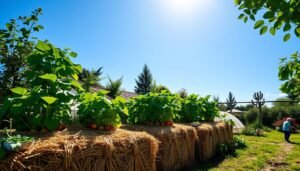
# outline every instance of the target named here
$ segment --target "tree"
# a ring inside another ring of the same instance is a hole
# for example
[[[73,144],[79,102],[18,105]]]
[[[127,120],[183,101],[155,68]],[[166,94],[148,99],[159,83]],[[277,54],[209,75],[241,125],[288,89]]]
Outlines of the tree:
[[[281,30],[286,33],[283,38],[284,42],[288,41],[291,37],[291,32],[293,32],[296,37],[300,38],[300,1],[296,0],[234,0],[235,4],[237,5],[239,10],[242,10],[242,14],[240,14],[238,18],[244,20],[244,22],[247,22],[249,18],[256,21],[254,25],[254,29],[260,29],[260,33],[261,35],[265,34],[268,30],[272,35],[276,34],[277,30]],[[299,97],[300,93],[299,75],[300,57],[298,52],[295,52],[289,59],[285,58],[281,59],[279,70],[279,79],[282,81],[286,81],[280,86],[281,91],[290,95],[293,99],[297,99]],[[256,20],[255,16],[262,16],[263,18],[257,21]],[[259,12],[263,12],[263,15],[258,15]]]
[[[157,93],[161,93],[163,91],[167,91],[165,92],[171,93],[168,87],[167,87],[163,85],[161,85],[157,86],[154,90],[153,88],[151,92]]]
[[[281,91],[288,94],[297,100],[299,98],[300,94],[300,71],[299,73],[300,65],[300,55],[297,51],[296,53],[292,54],[290,58],[285,58],[281,59],[280,65],[279,68],[279,75],[278,73],[279,80],[284,81],[280,88]]]
[[[227,104],[226,104],[228,109],[230,110],[230,113],[232,113],[232,109],[234,109],[234,108],[237,104],[235,98],[231,92],[229,92],[228,98],[226,100]]]
[[[2,100],[1,96],[6,96],[11,95],[11,87],[24,86],[25,83],[23,77],[24,77],[25,61],[25,57],[32,53],[33,50],[36,43],[35,38],[31,36],[34,32],[38,32],[39,30],[43,29],[43,26],[37,24],[38,18],[42,13],[42,8],[37,8],[39,9],[34,10],[30,16],[21,16],[16,19],[11,19],[6,25],[6,29],[0,29],[0,64],[1,68],[0,72],[0,101]]]
[[[182,88],[176,93],[182,98],[186,98],[188,95],[188,93],[186,89]]]
[[[81,81],[82,85],[82,86],[85,90],[86,91],[90,91],[90,88],[93,86],[104,87],[99,82],[104,79],[101,77],[102,73],[102,67],[99,68],[99,69],[95,71],[96,70],[89,70],[84,68],[82,72],[79,76],[79,80]]]
[[[143,70],[141,74],[139,75],[137,80],[135,80],[136,84],[135,88],[135,92],[139,94],[145,94],[151,91],[152,84],[153,78],[151,73],[150,70],[146,64],[145,64],[143,68]]]
[[[123,77],[120,78],[114,81],[115,80],[112,80],[108,75],[108,82],[105,87],[105,89],[109,91],[109,93],[107,95],[110,97],[114,98],[119,95],[121,94],[121,86],[123,81]]]
[[[290,32],[293,31],[296,37],[300,38],[300,1],[296,0],[234,0],[236,6],[237,5],[239,10],[242,10],[242,14],[240,14],[238,18],[244,20],[242,21],[247,22],[249,18],[255,22],[254,29],[260,29],[260,33],[261,35],[265,34],[268,30],[273,35],[275,35],[277,30],[281,30],[286,33],[283,38],[284,41],[288,41],[291,36]],[[258,15],[263,17],[261,20],[255,21],[257,16],[260,11],[264,15]]]

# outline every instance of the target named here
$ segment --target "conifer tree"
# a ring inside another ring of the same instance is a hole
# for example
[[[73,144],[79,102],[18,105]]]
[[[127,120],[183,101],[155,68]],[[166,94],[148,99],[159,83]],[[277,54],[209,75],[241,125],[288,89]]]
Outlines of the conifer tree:
[[[142,73],[137,77],[139,78],[135,80],[136,84],[135,88],[135,92],[139,94],[145,94],[151,91],[152,84],[153,78],[151,73],[150,70],[146,64],[145,64],[143,68],[143,69]]]

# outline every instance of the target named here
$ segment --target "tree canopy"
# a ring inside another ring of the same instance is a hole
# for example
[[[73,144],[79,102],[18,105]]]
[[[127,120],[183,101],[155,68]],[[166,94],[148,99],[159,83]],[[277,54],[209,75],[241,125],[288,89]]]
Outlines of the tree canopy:
[[[135,92],[139,94],[145,94],[151,91],[152,90],[152,86],[153,78],[151,73],[149,67],[145,64],[143,68],[143,70],[141,74],[139,75],[137,80],[135,80],[136,84],[135,88]]]
[[[281,30],[286,33],[283,38],[284,41],[288,41],[291,37],[291,32],[293,32],[296,37],[300,38],[300,1],[296,0],[234,0],[235,4],[239,7],[237,8],[242,11],[238,18],[246,22],[250,19],[255,21],[254,29],[260,29],[260,33],[261,35],[265,34],[268,30],[272,35],[276,35],[277,30]]]

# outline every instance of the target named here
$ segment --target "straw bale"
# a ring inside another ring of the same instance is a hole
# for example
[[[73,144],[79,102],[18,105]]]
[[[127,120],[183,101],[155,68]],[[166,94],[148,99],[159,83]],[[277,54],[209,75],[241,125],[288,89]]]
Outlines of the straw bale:
[[[85,171],[102,170],[108,171],[129,170],[127,171],[155,170],[155,159],[158,149],[158,141],[152,136],[145,133],[122,130],[118,130],[113,132],[93,131],[88,131],[84,130],[75,134],[71,131],[67,131],[56,133],[49,137],[42,138],[32,144],[27,151],[10,154],[8,158],[0,162],[0,170],[51,170],[64,171],[62,170]]]
[[[163,171],[172,170],[179,170],[191,165],[195,162],[195,145],[197,137],[195,129],[189,126],[179,124],[175,124],[171,127],[163,126],[158,126],[126,125],[122,126],[123,129],[127,129],[135,131],[142,131],[152,135],[157,138],[160,142],[159,147],[159,151],[157,155],[157,159],[156,163],[157,167],[157,170],[165,170]]]
[[[206,161],[215,155],[216,149],[216,148],[219,144],[228,143],[232,141],[233,137],[232,133],[232,129],[229,125],[222,122],[218,122],[214,123],[202,123],[200,126],[196,127],[195,126],[198,137],[198,139],[196,143],[196,159],[200,161]]]

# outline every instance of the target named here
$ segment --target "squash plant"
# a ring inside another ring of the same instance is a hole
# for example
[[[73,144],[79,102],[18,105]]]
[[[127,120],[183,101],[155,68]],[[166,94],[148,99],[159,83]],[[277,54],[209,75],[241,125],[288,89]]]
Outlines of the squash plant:
[[[77,81],[78,77],[77,75],[82,71],[82,66],[73,63],[69,58],[78,56],[75,52],[69,52],[69,50],[64,50],[57,48],[49,42],[38,41],[33,53],[26,57],[25,77],[23,81],[26,82],[27,87],[18,87],[10,89],[14,95],[13,97],[9,97],[5,99],[4,105],[1,110],[1,113],[9,113],[14,122],[14,127],[18,130],[37,130],[46,129],[50,131],[54,131],[62,124],[67,124],[71,122],[70,108],[73,100],[76,99],[76,93],[72,93],[75,89],[78,93],[83,90]]]
[[[183,99],[181,99],[181,108],[179,112],[179,116],[178,121],[186,123],[194,122],[207,121],[213,121],[213,120],[218,114],[218,110],[217,105],[215,102],[209,101],[210,96],[203,97],[199,97],[198,95],[193,94]]]
[[[160,93],[150,93],[143,95],[141,95],[135,98],[128,102],[129,113],[129,117],[128,119],[129,123],[138,124],[147,124],[151,125],[154,124],[159,125],[161,124],[170,126],[173,125],[173,121],[176,116],[179,109],[180,108],[179,103],[179,99],[178,95],[170,94],[169,92],[163,91]]]
[[[81,103],[78,108],[79,108],[78,113],[80,122],[84,125],[94,129],[99,128],[99,129],[109,131],[114,130],[121,125],[121,121],[120,114],[122,113],[128,115],[128,110],[125,104],[126,100],[118,95],[114,100],[109,100],[105,95],[109,92],[104,90],[100,90],[99,92],[95,93],[86,93],[81,95],[80,100]]]

